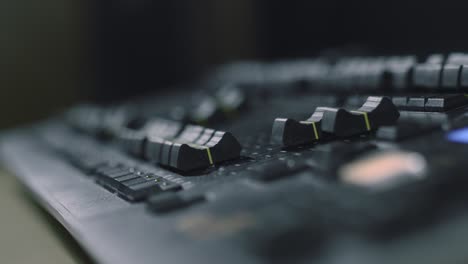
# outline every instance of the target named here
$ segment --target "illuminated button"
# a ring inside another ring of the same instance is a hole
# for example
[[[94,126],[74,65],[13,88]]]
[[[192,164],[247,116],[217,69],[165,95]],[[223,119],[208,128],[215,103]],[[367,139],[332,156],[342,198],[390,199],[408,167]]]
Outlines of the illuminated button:
[[[374,154],[343,166],[339,170],[339,175],[341,180],[346,183],[364,187],[377,188],[377,189],[390,187],[403,181],[420,179],[424,177],[427,165],[425,160],[421,155],[417,153],[398,151],[387,151],[389,152],[374,153]]]
[[[463,128],[459,129],[449,132],[447,136],[447,139],[452,142],[459,143],[468,144],[468,127]]]

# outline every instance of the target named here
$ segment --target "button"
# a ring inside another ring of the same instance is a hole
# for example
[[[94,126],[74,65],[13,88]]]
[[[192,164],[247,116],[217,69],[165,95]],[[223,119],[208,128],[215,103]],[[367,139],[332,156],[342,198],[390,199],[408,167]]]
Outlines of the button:
[[[214,165],[214,163],[209,148],[204,147],[200,146],[176,143],[173,143],[172,148],[171,156],[169,161],[163,161],[159,162],[163,165],[166,165],[177,169],[183,171],[189,171],[197,169],[202,169]]]
[[[147,180],[144,178],[140,176],[139,176],[137,177],[136,177],[124,180],[121,182],[123,186],[127,187],[130,186],[146,182]],[[116,179],[117,181],[119,180],[117,179]]]
[[[120,190],[124,187],[123,183],[124,181],[128,181],[136,179],[140,179],[142,178],[138,175],[134,173],[129,173],[129,174],[119,177],[114,178],[105,176],[105,175],[100,177],[98,181],[101,184],[114,190]]]
[[[413,76],[413,85],[417,88],[426,89],[430,89],[434,90],[440,86],[440,80],[442,65],[436,64],[418,64],[414,69]]]
[[[163,159],[163,154],[165,160],[168,160],[168,153],[171,147],[165,146],[163,149],[165,139],[169,139],[175,137],[181,132],[182,124],[178,122],[162,119],[151,119],[146,125],[144,129],[147,136],[142,157],[148,160],[158,160]]]
[[[464,94],[447,94],[445,95],[434,95],[411,97],[395,97],[391,100],[399,110],[427,112],[442,112],[457,108],[464,106],[468,104],[468,100]]]
[[[390,141],[397,141],[408,138],[421,135],[435,130],[436,129],[441,127],[440,125],[423,123],[411,122],[399,121],[397,125],[391,126],[383,126],[378,129],[376,135],[378,139]]]
[[[408,105],[408,100],[409,98],[405,96],[396,96],[398,97],[393,97],[392,100],[393,104],[400,110],[408,110],[407,103]]]
[[[166,213],[191,206],[192,205],[202,202],[206,200],[203,195],[194,195],[190,197],[182,196],[178,194],[174,193],[164,193],[164,194],[152,196],[148,201],[147,208],[153,212],[161,214]]]
[[[317,107],[316,112],[321,112],[323,116],[322,123],[322,131],[341,137],[345,137],[354,135],[370,131],[370,127],[367,126],[368,122],[368,117],[364,114],[353,114],[345,109],[341,109],[324,107]]]
[[[399,113],[397,109],[393,104],[391,100],[387,97],[378,97],[370,96],[367,100],[363,105],[363,106],[356,111],[353,111],[353,113],[361,113],[363,115],[368,117],[369,124],[366,124],[367,127],[372,129],[382,125],[392,124],[399,118]]]
[[[317,141],[321,138],[321,126],[322,112],[316,112],[312,117],[304,121],[297,121],[293,119],[280,118],[276,118],[273,125],[271,138],[272,142],[286,147],[310,143]]]
[[[370,96],[362,107],[354,111],[349,111],[342,109],[318,107],[316,112],[323,112],[322,125],[322,131],[330,133],[340,137],[345,137],[359,134],[373,130],[383,125],[392,125],[399,118],[399,113],[397,109],[390,99],[386,97],[374,97]]]
[[[425,111],[425,104],[427,99],[424,97],[409,97],[407,102],[406,109],[406,110],[411,111]]]
[[[452,94],[450,95],[445,95],[435,96],[428,98],[426,103],[425,105],[425,109],[426,111],[437,112],[442,112],[457,108],[468,105],[468,100],[464,94]]]
[[[176,191],[182,188],[181,186],[175,183],[169,182],[160,177],[150,174],[141,172],[137,172],[133,169],[126,168],[121,170],[120,172],[115,172],[100,174],[98,182],[109,189],[116,191],[124,198],[131,201],[139,201],[144,199],[149,195],[160,192],[171,191]]]
[[[123,182],[128,181],[134,179],[141,176],[138,175],[133,173],[131,173],[117,177],[109,177],[112,178],[116,181],[119,182]]]
[[[441,86],[444,90],[458,90],[459,86],[459,77],[462,67],[463,66],[450,64],[448,65],[444,65],[442,73],[442,77]]]
[[[237,140],[231,133],[227,132],[217,131],[214,136],[204,145],[209,148],[214,163],[219,163],[225,161],[234,159],[239,157],[242,148],[240,144]]]
[[[424,178],[427,164],[424,158],[420,155],[421,154],[401,151],[385,151],[387,152],[376,153],[352,162],[341,167],[338,172],[341,181],[350,184],[373,189],[386,189],[407,181],[418,180]]]
[[[452,142],[466,144],[468,144],[468,128],[464,127],[466,128],[462,128],[455,130],[452,131],[447,134],[447,139]]]
[[[187,126],[176,139],[165,140],[154,137],[149,137],[147,141],[145,157],[151,161],[183,171],[189,171],[197,169],[203,169],[221,162],[237,158],[240,156],[241,146],[232,134],[225,132],[212,130],[197,126]]]

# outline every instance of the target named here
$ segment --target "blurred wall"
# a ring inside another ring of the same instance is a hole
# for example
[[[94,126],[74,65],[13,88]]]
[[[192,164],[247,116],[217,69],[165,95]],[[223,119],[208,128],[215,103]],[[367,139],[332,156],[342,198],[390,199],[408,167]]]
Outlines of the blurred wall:
[[[215,65],[241,59],[261,59],[270,60],[316,55],[320,50],[352,44],[367,47],[376,54],[423,53],[450,51],[467,51],[468,38],[464,31],[464,19],[468,4],[462,1],[457,3],[417,1],[358,1],[332,0],[319,2],[304,0],[215,0],[193,1],[125,0],[1,0],[0,5],[0,128],[14,125],[44,117],[68,105],[78,99],[87,98],[104,101],[127,98],[140,92],[157,92],[174,84],[189,81],[206,72]]]
[[[91,59],[95,68],[97,88],[96,100],[104,101],[120,98],[127,98],[133,94],[144,92],[156,92],[178,83],[192,81],[215,65],[237,59],[254,58],[255,52],[256,26],[252,0],[165,1],[153,0],[89,0],[94,20],[89,32],[92,53]]]
[[[82,9],[78,0],[2,0],[0,4],[0,128],[16,125],[47,116],[77,99],[79,87],[77,87],[79,76],[78,72],[81,57],[82,27],[81,13]]]

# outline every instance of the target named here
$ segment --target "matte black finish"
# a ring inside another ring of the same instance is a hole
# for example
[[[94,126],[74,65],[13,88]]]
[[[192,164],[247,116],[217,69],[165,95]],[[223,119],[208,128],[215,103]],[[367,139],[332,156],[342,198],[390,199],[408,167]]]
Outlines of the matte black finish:
[[[294,146],[304,144],[311,143],[320,139],[322,135],[321,130],[321,120],[315,121],[311,121],[310,119],[303,121],[297,121],[293,119],[276,118],[273,124],[272,133],[272,142],[279,144],[286,147],[290,146]]]
[[[150,96],[115,107],[81,106],[67,114],[21,129],[8,131],[1,135],[0,147],[2,160],[36,196],[38,201],[57,218],[98,263],[298,263],[343,263],[351,260],[364,264],[384,263],[456,263],[467,258],[466,246],[468,235],[466,205],[468,201],[468,179],[466,175],[468,108],[463,95],[443,86],[432,87],[429,93],[411,85],[398,87],[380,80],[393,69],[409,70],[414,62],[404,57],[358,57],[329,60],[322,58],[300,62],[254,63],[235,64],[219,71],[213,78],[241,90],[246,103],[231,105],[239,111],[234,115],[223,114],[223,119],[202,127],[175,113],[190,113],[192,105],[186,103],[187,98],[199,98],[191,93]],[[320,121],[320,139],[305,142],[303,129],[273,129],[279,115],[294,120]],[[219,87],[210,82],[198,85],[197,95],[207,93],[215,98]],[[415,111],[396,109],[401,105],[407,108],[408,98],[423,98],[424,104]],[[376,187],[376,182],[397,176],[404,179]],[[449,57],[437,55],[430,60],[447,61]],[[294,146],[285,146],[285,132],[288,140],[293,137]],[[122,141],[121,131],[130,132]],[[121,110],[129,114],[116,114]]]
[[[399,115],[398,111],[389,98],[385,97],[369,97],[363,105],[362,107],[354,111],[348,111],[344,109],[338,109],[322,107],[317,108],[316,112],[323,112],[322,125],[322,130],[340,137],[345,137],[354,135],[364,133],[377,128],[379,126],[393,124],[398,119]]]

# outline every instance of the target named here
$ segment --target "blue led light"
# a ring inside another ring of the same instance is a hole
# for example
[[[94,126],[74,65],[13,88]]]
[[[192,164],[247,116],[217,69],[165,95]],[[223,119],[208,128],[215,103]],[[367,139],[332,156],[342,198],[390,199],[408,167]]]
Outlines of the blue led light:
[[[450,141],[458,143],[468,144],[468,127],[464,128],[463,128],[452,131],[447,135],[447,139]]]

